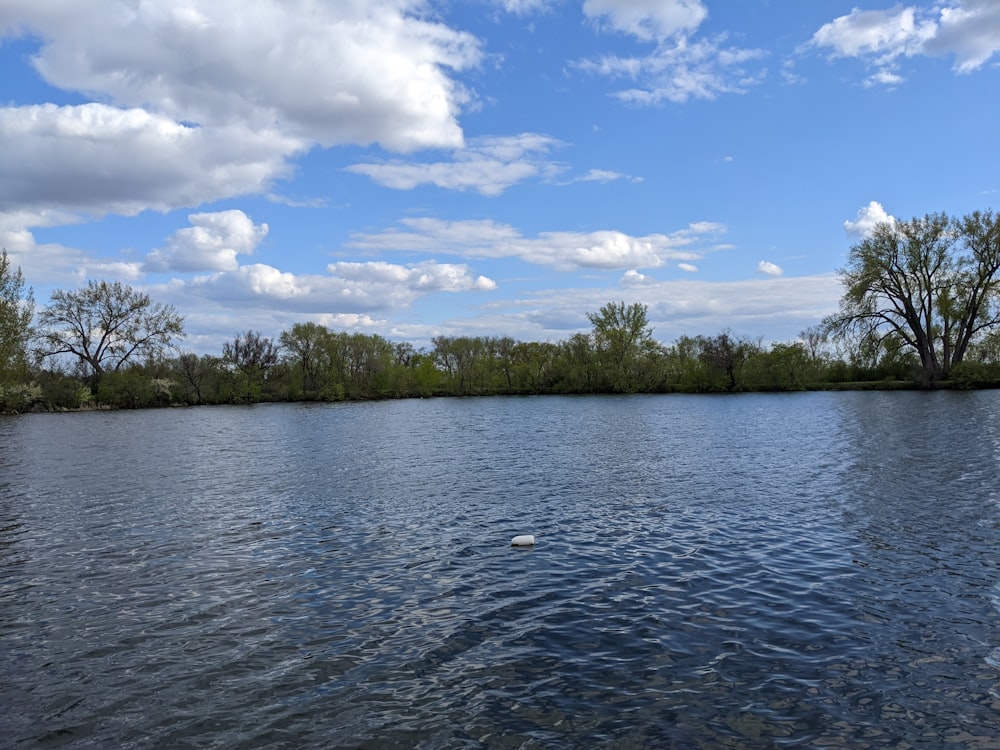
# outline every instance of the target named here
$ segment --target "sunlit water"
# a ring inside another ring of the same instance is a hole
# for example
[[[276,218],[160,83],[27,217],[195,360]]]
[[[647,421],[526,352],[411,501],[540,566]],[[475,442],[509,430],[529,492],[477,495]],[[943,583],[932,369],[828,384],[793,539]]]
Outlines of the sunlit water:
[[[239,407],[0,418],[0,745],[5,747],[324,748],[1000,748],[1000,392],[421,400],[349,405]],[[520,532],[537,535],[534,549],[511,548],[509,539]]]

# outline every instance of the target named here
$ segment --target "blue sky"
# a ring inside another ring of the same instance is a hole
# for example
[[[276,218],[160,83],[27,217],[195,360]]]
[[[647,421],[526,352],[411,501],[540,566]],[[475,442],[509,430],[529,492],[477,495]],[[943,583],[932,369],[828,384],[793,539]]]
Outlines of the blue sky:
[[[272,337],[299,321],[427,345],[435,335],[511,336],[519,340],[561,341],[590,327],[585,315],[614,300],[646,304],[657,340],[728,331],[764,341],[789,341],[836,309],[841,290],[836,274],[852,245],[877,221],[1000,207],[1000,4],[994,0],[919,2],[760,0],[471,0],[464,2],[397,0],[2,0],[0,6],[0,241],[45,305],[50,290],[77,288],[91,279],[123,280],[176,307],[186,320],[185,351],[220,353],[222,342],[249,328]]]

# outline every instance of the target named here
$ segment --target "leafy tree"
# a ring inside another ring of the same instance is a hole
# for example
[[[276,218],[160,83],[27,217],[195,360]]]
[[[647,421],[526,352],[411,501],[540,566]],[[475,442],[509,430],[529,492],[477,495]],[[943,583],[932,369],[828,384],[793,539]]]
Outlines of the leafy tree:
[[[50,303],[39,315],[40,353],[44,356],[72,354],[88,369],[92,380],[96,383],[106,371],[118,371],[134,357],[158,357],[178,337],[183,337],[183,319],[172,306],[153,302],[148,295],[120,282],[91,281],[86,288],[76,291],[57,290],[52,294]]]
[[[522,342],[514,344],[511,353],[516,389],[521,392],[534,393],[541,393],[546,391],[551,387],[553,364],[558,354],[559,348],[556,344],[545,342]]]
[[[760,349],[759,344],[733,336],[727,330],[712,338],[699,337],[700,349],[699,358],[708,370],[713,389],[736,391],[744,386],[742,375],[744,366]]]
[[[587,317],[593,326],[592,337],[608,385],[615,391],[637,391],[644,369],[644,360],[655,347],[648,321],[648,307],[638,303],[628,305],[622,301],[608,303],[602,307],[598,313],[588,313]]]
[[[172,381],[153,377],[142,369],[134,367],[106,373],[101,379],[97,389],[96,398],[100,404],[122,409],[149,408],[166,406],[173,402],[174,383]]]
[[[437,336],[432,339],[436,361],[447,374],[454,393],[465,395],[482,391],[475,386],[481,386],[481,379],[477,370],[482,369],[482,359],[488,355],[483,339],[476,337],[457,337]]]
[[[799,342],[789,344],[773,343],[769,351],[760,351],[749,360],[747,364],[753,367],[755,376],[754,385],[771,390],[801,390],[814,381],[816,370],[815,361],[809,353],[806,344]]]
[[[847,267],[840,271],[845,287],[839,312],[825,320],[826,329],[840,336],[849,335],[877,349],[889,342],[913,351],[919,359],[921,381],[927,386],[948,377],[952,367],[962,362],[972,344],[1000,323],[997,295],[1000,278],[1000,215],[977,211],[957,220],[940,213],[904,222],[888,222],[877,225],[869,237],[851,248]]]
[[[243,334],[239,334],[230,342],[225,342],[223,346],[223,360],[235,369],[238,389],[236,395],[237,401],[254,402],[259,400],[262,394],[264,384],[271,370],[277,365],[279,358],[279,349],[270,338],[261,336],[259,332],[248,330]]]
[[[4,384],[17,382],[26,373],[28,345],[31,335],[31,323],[34,313],[34,303],[32,289],[26,287],[20,268],[13,270],[5,249],[0,254],[0,389]]]
[[[395,357],[395,352],[391,342],[378,335],[354,334],[343,333],[342,338],[347,374],[347,393],[350,398],[371,398],[379,395],[383,380]]]
[[[553,365],[555,382],[554,388],[557,392],[576,393],[590,393],[596,391],[598,378],[597,367],[597,358],[591,337],[582,333],[576,333],[559,345],[558,354]]]
[[[702,391],[710,389],[710,380],[707,366],[702,362],[700,355],[704,338],[700,337],[682,336],[671,346],[666,349],[664,357],[664,364],[666,387],[683,391]]]
[[[207,354],[200,357],[191,351],[179,356],[173,364],[181,393],[184,400],[189,403],[199,404],[214,401],[218,399],[219,384],[225,374],[223,367],[223,362],[220,358]]]
[[[281,345],[301,373],[303,394],[309,394],[317,390],[320,376],[324,368],[325,358],[323,348],[323,339],[329,335],[329,331],[323,326],[312,322],[294,324],[289,331],[282,332],[279,339]]]

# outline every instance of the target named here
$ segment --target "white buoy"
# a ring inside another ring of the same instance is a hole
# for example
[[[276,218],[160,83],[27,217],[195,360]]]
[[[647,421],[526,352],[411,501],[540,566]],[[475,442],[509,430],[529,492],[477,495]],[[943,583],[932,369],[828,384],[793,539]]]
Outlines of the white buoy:
[[[511,542],[511,546],[518,547],[525,547],[534,546],[535,542],[535,538],[534,535],[519,535],[512,538]]]

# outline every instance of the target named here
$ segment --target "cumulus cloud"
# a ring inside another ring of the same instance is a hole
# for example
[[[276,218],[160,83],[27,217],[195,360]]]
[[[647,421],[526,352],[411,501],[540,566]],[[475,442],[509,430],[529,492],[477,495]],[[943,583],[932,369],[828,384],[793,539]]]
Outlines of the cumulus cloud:
[[[713,248],[714,239],[726,230],[723,225],[709,222],[696,223],[670,234],[655,234],[636,236],[613,230],[601,230],[590,232],[543,232],[534,237],[525,237],[516,228],[488,220],[450,222],[432,218],[412,218],[401,221],[402,227],[371,234],[355,234],[349,243],[350,247],[374,252],[395,251],[447,253],[472,258],[518,258],[526,262],[566,270],[584,268],[607,269],[631,269],[660,267],[669,260],[685,261],[698,260],[708,250]]]
[[[39,105],[0,108],[0,139],[4,144],[4,166],[0,173],[0,213],[22,212],[103,215],[109,213],[133,215],[147,208],[164,210],[230,196],[263,191],[269,182],[286,171],[285,155],[295,152],[302,144],[273,131],[255,131],[236,125],[213,129],[188,126],[141,109],[121,109],[103,104],[93,103],[76,106]]]
[[[888,10],[863,10],[856,8],[824,25],[813,36],[809,46],[827,50],[831,57],[852,57],[860,59],[881,70],[866,80],[867,85],[896,85],[902,80],[893,70],[900,58],[922,55],[953,56],[955,71],[966,74],[981,67],[1000,51],[1000,5],[993,0],[951,0],[927,10],[911,6],[898,7]]]
[[[428,261],[406,266],[379,262],[342,262],[328,265],[328,275],[288,273],[266,264],[249,264],[236,269],[197,277],[190,280],[176,280],[164,288],[175,298],[190,296],[207,299],[231,309],[266,309],[276,305],[285,310],[313,314],[361,314],[405,308],[421,297],[438,292],[490,291],[497,286],[493,280],[483,276],[474,276],[467,265],[439,263]]]
[[[146,209],[165,211],[234,196],[269,192],[275,181],[289,175],[289,161],[317,145],[372,144],[403,153],[430,147],[460,148],[465,141],[457,116],[472,103],[472,94],[456,81],[456,73],[478,65],[483,55],[477,38],[432,20],[422,0],[389,0],[318,3],[308,0],[261,0],[248,5],[238,0],[205,0],[96,3],[7,0],[0,11],[0,37],[35,36],[42,44],[31,60],[38,74],[52,86],[93,100],[81,105],[0,106],[0,140],[4,145],[3,168],[0,172],[0,215],[23,217],[134,215]]]
[[[177,120],[215,127],[240,122],[254,129],[281,129],[290,136],[323,145],[378,142],[390,149],[405,151],[430,146],[458,146],[463,138],[456,116],[470,96],[448,74],[477,65],[482,55],[476,38],[425,18],[421,0],[346,1],[320,4],[309,0],[262,0],[248,4],[239,0],[189,0],[185,3],[163,2],[89,3],[6,0],[2,33],[32,32],[46,41],[33,63],[45,80],[61,89],[88,92],[124,107],[143,107]]]
[[[859,209],[855,220],[845,220],[844,224],[845,232],[849,235],[861,238],[868,237],[877,224],[895,222],[895,218],[887,213],[881,204],[876,201],[871,201],[868,205]]]
[[[889,10],[862,10],[855,7],[849,15],[839,17],[821,27],[814,35],[812,40],[815,45],[829,49],[834,56],[871,56],[879,63],[890,62],[900,56],[917,53],[928,39],[934,35],[935,23],[919,19],[913,7],[897,8]]]
[[[941,7],[937,32],[924,46],[929,54],[955,55],[955,70],[964,73],[970,72],[979,68],[1000,52],[1000,5],[993,0],[967,0]]]
[[[378,163],[364,163],[352,165],[346,168],[349,172],[365,175],[381,185],[400,190],[408,190],[424,184],[455,190],[473,190],[489,196],[498,195],[511,186],[524,180],[537,177],[550,178],[565,168],[545,158],[550,151],[564,145],[561,141],[541,134],[523,133],[515,136],[478,138],[470,141],[466,147],[455,151],[451,160],[432,162],[393,160]]]
[[[640,273],[634,269],[629,269],[622,277],[620,283],[627,286],[632,286],[645,284],[650,279],[645,275]]]
[[[757,269],[759,273],[771,276],[779,276],[783,275],[783,270],[780,266],[768,261],[761,260],[758,264]]]
[[[153,251],[147,257],[144,270],[153,272],[176,271],[182,272],[231,271],[239,268],[238,255],[251,255],[262,240],[266,237],[269,229],[266,223],[256,225],[242,210],[229,210],[220,212],[190,214],[189,219],[191,226],[176,231],[169,239],[165,248]]]

